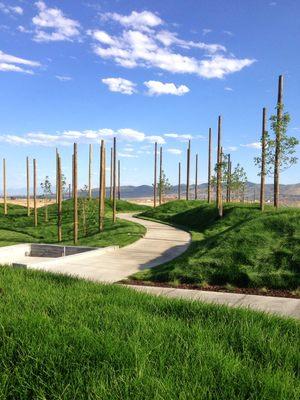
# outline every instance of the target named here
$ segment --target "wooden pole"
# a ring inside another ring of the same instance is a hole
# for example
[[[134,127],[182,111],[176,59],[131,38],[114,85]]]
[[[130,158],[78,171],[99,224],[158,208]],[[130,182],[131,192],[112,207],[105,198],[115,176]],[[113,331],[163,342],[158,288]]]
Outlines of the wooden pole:
[[[190,157],[191,141],[189,140],[187,151],[187,174],[186,191],[186,200],[189,200],[189,191],[190,173]]]
[[[72,197],[74,200],[74,154],[72,154]]]
[[[6,160],[7,159],[3,158],[3,193],[4,211],[4,215],[7,215],[7,197],[6,180]]]
[[[92,199],[92,170],[93,152],[93,148],[91,144],[89,146],[89,168],[88,185],[88,191],[89,199]]]
[[[163,163],[162,156],[163,158],[162,149],[162,145],[160,148],[160,167],[159,184],[159,205],[163,204],[162,203],[162,161]]]
[[[33,159],[33,171],[34,175],[33,184],[34,187],[33,188],[34,206],[34,226],[37,227],[38,223],[37,203],[37,164],[36,159]]]
[[[56,186],[55,191],[56,193],[55,192],[56,196],[56,204],[58,204],[58,148],[56,148]]]
[[[120,164],[120,160],[118,160],[118,197],[117,195],[119,201],[121,199],[120,184],[120,172],[121,174],[120,170],[121,170]]]
[[[105,145],[104,140],[101,140],[100,153],[100,168],[99,181],[100,179],[99,186],[99,232],[103,231],[104,226],[105,208],[105,194],[106,190],[105,185],[105,176],[106,172],[105,163]]]
[[[226,197],[226,201],[227,203],[230,202],[230,195],[231,177],[231,156],[232,155],[228,154],[227,165],[227,178]]]
[[[154,208],[156,207],[157,203],[157,142],[155,142],[154,151],[154,177],[153,194],[153,200]]]
[[[277,112],[277,126],[276,137],[275,154],[274,177],[274,205],[278,210],[279,204],[279,200],[280,190],[279,186],[280,178],[280,169],[281,149],[280,151],[281,143],[281,128],[283,112],[283,76],[280,74],[278,82],[278,89]]]
[[[113,143],[113,220],[114,224],[116,221],[116,171],[116,150],[117,152],[116,143],[116,139],[114,136]]]
[[[73,220],[74,236],[74,244],[76,245],[78,241],[78,200],[77,179],[77,143],[74,143],[73,165],[73,186],[74,214]]]
[[[30,216],[30,174],[29,161],[29,157],[26,157],[26,179],[27,197],[27,216]]]
[[[220,115],[218,118],[218,137],[217,158],[217,205],[219,216],[222,217],[223,215],[222,194],[222,155],[221,142],[221,138],[222,120]]]
[[[198,197],[197,188],[198,190],[198,154],[196,154],[195,169],[195,199],[199,198]]]
[[[62,242],[62,180],[61,163],[61,159],[59,154],[57,157],[57,180],[58,198],[57,217],[58,237],[58,242]]]
[[[209,128],[209,138],[208,157],[208,190],[207,199],[208,203],[211,203],[211,182],[212,164],[212,130],[213,129]]]
[[[181,198],[181,162],[179,162],[178,167],[178,200],[182,199]]]
[[[112,201],[113,197],[113,149],[111,146],[110,161],[110,201]]]
[[[260,196],[260,208],[262,212],[264,210],[265,200],[265,184],[266,168],[265,163],[266,165],[266,137],[267,133],[266,130],[267,126],[266,113],[266,108],[263,108],[262,123],[262,129],[261,150],[261,175]]]

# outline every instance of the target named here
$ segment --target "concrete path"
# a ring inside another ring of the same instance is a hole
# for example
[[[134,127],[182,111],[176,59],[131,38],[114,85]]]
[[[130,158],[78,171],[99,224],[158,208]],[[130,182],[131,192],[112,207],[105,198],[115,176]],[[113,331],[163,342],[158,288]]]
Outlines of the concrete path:
[[[282,316],[300,319],[300,299],[285,298],[268,296],[250,295],[231,293],[215,292],[195,290],[179,289],[156,287],[127,285],[131,288],[137,291],[160,296],[164,296],[170,298],[177,298],[196,301],[200,301],[217,304],[221,304],[237,308],[238,307],[249,308],[255,310],[263,311],[269,313],[273,313]]]
[[[86,256],[76,259],[67,257],[58,261],[56,266],[53,262],[49,265],[40,263],[39,265],[31,265],[30,268],[37,269],[41,269],[45,271],[67,274],[77,276],[83,278],[101,282],[112,283],[117,282],[139,271],[156,266],[171,260],[183,253],[189,246],[191,238],[188,232],[160,223],[134,218],[132,214],[119,214],[118,218],[138,223],[146,227],[147,231],[144,237],[132,244],[103,254]]]

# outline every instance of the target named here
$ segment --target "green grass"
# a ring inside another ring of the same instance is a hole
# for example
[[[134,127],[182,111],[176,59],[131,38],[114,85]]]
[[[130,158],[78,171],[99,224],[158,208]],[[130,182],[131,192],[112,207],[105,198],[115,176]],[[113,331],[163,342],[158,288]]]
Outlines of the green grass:
[[[142,213],[144,217],[182,226],[191,231],[193,242],[188,251],[178,258],[164,265],[136,274],[133,278],[143,280],[176,283],[223,285],[229,284],[241,287],[262,287],[280,289],[295,289],[300,286],[300,210],[283,208],[277,211],[270,207],[262,214],[257,205],[239,204],[225,205],[223,219],[218,218],[215,206],[199,201],[174,201]]]
[[[57,243],[57,205],[51,205],[48,207],[49,221],[45,222],[44,218],[45,212],[45,207],[38,209],[38,219],[39,223],[37,228],[34,227],[33,212],[29,218],[27,215],[27,209],[21,206],[11,205],[8,206],[8,216],[3,216],[3,205],[0,205],[0,246],[4,246],[26,242]],[[110,202],[106,200],[106,216],[104,224],[105,230],[99,234],[98,229],[98,205],[97,200],[92,200],[87,203],[87,230],[86,235],[83,228],[82,210],[81,199],[79,199],[79,238],[78,245],[97,247],[112,245],[124,246],[135,241],[145,234],[145,228],[138,224],[118,219],[114,225],[112,222],[112,210]],[[63,207],[62,228],[64,244],[73,244],[73,201],[63,201]],[[117,208],[118,212],[130,212],[146,210],[148,208],[124,201],[117,201]]]
[[[98,284],[59,275],[0,267],[0,400],[32,399],[45,400],[147,399],[172,400],[177,399],[233,400],[237,399],[278,400],[299,399],[300,393],[300,341],[300,325],[297,321],[269,316],[254,312],[179,300],[164,299],[133,292],[124,287]]]

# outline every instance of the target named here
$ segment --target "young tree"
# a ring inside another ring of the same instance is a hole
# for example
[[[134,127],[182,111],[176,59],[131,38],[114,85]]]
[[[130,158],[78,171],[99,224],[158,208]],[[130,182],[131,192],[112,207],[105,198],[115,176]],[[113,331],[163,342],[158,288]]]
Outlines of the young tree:
[[[43,196],[45,207],[45,212],[44,216],[45,218],[45,222],[48,222],[48,203],[50,200],[52,192],[52,188],[51,183],[49,179],[49,176],[46,176],[43,182],[40,183],[41,188],[43,192]]]
[[[85,184],[80,190],[81,194],[80,200],[81,206],[81,213],[83,232],[83,236],[87,236],[87,207],[88,189],[88,185]]]
[[[293,165],[297,163],[298,159],[295,155],[296,147],[299,143],[298,139],[292,136],[288,136],[287,132],[290,121],[290,116],[288,112],[282,113],[279,119],[277,114],[270,117],[271,131],[274,133],[265,132],[264,139],[265,152],[264,156],[255,157],[254,162],[261,170],[262,166],[262,162],[265,162],[265,174],[271,176],[278,177],[274,182],[274,205],[277,209],[279,206],[279,173],[289,168]],[[278,107],[283,108],[282,104],[276,107],[278,110]]]
[[[62,194],[62,198],[63,198],[68,195],[69,189],[69,184],[68,186],[66,177],[62,172],[61,176],[61,180]]]
[[[171,185],[163,169],[161,172],[161,178],[158,183],[158,192],[161,193],[162,201],[162,203],[165,196],[170,190],[172,186]]]
[[[245,190],[247,182],[247,175],[243,167],[239,164],[238,163],[231,175],[231,189],[236,191],[242,201],[243,202],[244,202],[245,196]]]

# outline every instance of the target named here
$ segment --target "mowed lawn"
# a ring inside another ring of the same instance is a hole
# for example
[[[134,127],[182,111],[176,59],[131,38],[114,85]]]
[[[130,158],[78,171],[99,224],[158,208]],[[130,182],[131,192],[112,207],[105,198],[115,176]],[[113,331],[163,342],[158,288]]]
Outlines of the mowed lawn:
[[[258,205],[244,204],[224,204],[224,217],[220,220],[214,203],[210,205],[202,201],[186,201],[182,200],[167,203],[154,209],[150,209],[142,214],[143,217],[182,226],[192,233],[193,242],[188,251],[176,259],[166,264],[136,274],[134,278],[140,280],[166,282],[176,285],[181,283],[194,284],[201,286],[212,285],[229,285],[239,287],[251,287],[275,289],[287,289],[296,291],[300,289],[300,209],[292,208],[283,208],[277,211],[272,207],[267,207],[263,213],[259,210]]]
[[[145,234],[145,228],[138,224],[118,219],[114,225],[112,221],[112,209],[110,201],[106,201],[106,217],[104,223],[104,232],[98,233],[98,201],[94,199],[85,203],[85,218],[86,222],[84,225],[83,201],[79,198],[78,216],[79,214],[79,238],[78,245],[97,247],[113,245],[123,246],[134,242]],[[57,205],[52,205],[48,206],[49,221],[45,223],[45,208],[43,207],[38,209],[38,228],[34,227],[33,209],[29,218],[27,215],[27,208],[15,205],[8,204],[8,215],[3,216],[3,206],[1,203],[0,208],[0,246],[4,246],[26,242],[57,243]],[[63,202],[62,229],[63,244],[73,244],[73,202],[69,200]],[[133,204],[126,201],[117,201],[117,208],[118,212],[135,212],[146,210],[147,207]]]
[[[238,399],[280,400],[300,399],[300,323],[294,320],[284,319],[245,310],[153,297],[119,286],[103,285],[58,275],[0,267],[0,400],[37,399],[89,400],[100,399],[158,399],[167,400],[180,399],[231,400]]]

